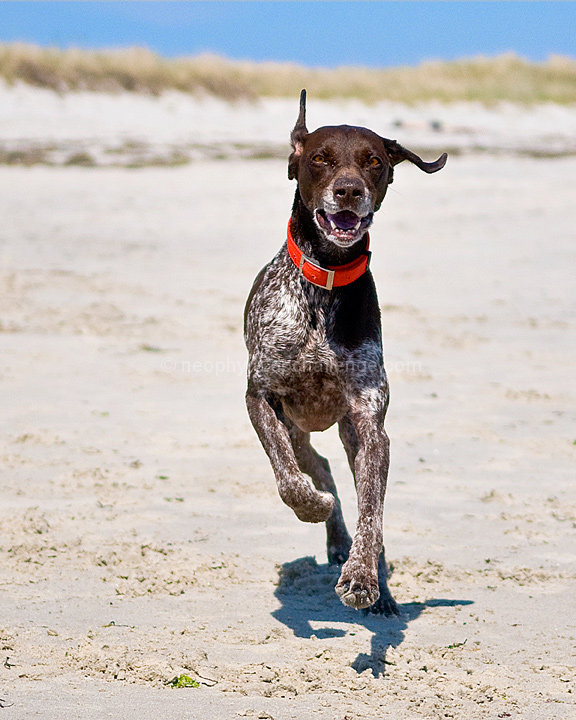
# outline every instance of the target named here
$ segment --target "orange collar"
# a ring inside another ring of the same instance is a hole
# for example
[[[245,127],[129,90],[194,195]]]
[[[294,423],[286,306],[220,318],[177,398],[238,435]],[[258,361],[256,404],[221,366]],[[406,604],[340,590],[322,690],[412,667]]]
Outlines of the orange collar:
[[[325,268],[317,264],[303,253],[294,241],[291,232],[291,218],[288,223],[287,236],[287,247],[290,257],[304,278],[313,284],[326,290],[350,284],[363,275],[367,271],[370,261],[369,236],[366,232],[366,245],[365,252],[355,260],[347,264]]]

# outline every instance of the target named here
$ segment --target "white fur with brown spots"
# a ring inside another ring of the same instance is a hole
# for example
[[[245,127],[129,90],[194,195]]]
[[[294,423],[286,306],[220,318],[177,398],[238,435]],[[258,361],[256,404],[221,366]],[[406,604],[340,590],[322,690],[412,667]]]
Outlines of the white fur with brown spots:
[[[344,604],[386,614],[398,612],[387,586],[383,544],[383,507],[389,463],[389,441],[383,425],[390,395],[383,360],[380,315],[374,282],[369,270],[351,284],[329,290],[311,284],[293,263],[285,245],[256,278],[245,309],[245,339],[249,353],[247,407],[252,423],[271,462],[281,499],[292,508],[301,521],[326,522],[329,561],[343,565],[336,591]],[[293,151],[289,160],[289,176],[299,181],[291,216],[292,236],[301,250],[323,268],[349,263],[366,251],[367,230],[386,193],[394,165],[407,159],[428,173],[444,167],[446,155],[429,164],[405,148],[366,129],[347,126],[323,127],[309,134],[305,124],[305,95],[302,91],[299,118],[291,136]],[[326,429],[337,422],[356,484],[358,500],[358,523],[353,541],[346,528],[329,464],[310,446],[310,432]]]

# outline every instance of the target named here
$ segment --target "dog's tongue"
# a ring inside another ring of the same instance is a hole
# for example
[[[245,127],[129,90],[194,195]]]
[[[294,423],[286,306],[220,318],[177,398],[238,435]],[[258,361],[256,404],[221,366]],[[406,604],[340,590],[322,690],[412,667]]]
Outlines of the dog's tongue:
[[[359,218],[354,212],[346,210],[345,211],[341,211],[335,214],[326,214],[329,220],[336,225],[336,227],[342,230],[349,230],[353,228],[358,224]]]

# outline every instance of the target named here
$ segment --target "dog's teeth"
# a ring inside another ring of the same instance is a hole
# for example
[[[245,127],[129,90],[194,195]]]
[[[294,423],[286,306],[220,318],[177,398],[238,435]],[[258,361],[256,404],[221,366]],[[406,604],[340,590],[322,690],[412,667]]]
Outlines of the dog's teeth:
[[[361,224],[361,223],[360,219],[354,227],[353,230],[356,231],[358,230]]]

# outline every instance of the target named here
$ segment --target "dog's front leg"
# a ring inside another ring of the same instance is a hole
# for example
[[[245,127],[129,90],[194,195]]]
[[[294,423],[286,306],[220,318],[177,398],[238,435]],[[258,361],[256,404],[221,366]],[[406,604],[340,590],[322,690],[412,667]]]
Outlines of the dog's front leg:
[[[371,607],[379,598],[378,560],[382,551],[383,539],[383,508],[389,463],[389,440],[383,426],[388,397],[386,388],[364,392],[352,399],[348,416],[354,427],[358,442],[358,450],[354,462],[358,504],[358,523],[349,557],[344,565],[335,589],[343,603],[357,609]]]
[[[274,472],[280,497],[295,513],[300,520],[308,522],[324,522],[331,516],[334,506],[334,497],[331,493],[316,490],[310,481],[299,469],[287,428],[278,418],[274,410],[264,396],[260,394],[248,392],[246,402],[250,419],[269,458]]]

